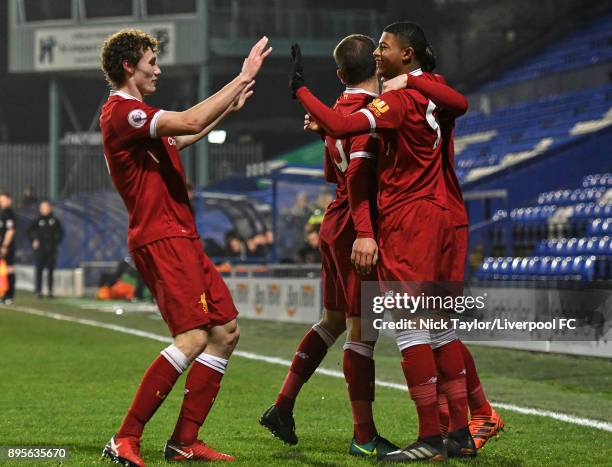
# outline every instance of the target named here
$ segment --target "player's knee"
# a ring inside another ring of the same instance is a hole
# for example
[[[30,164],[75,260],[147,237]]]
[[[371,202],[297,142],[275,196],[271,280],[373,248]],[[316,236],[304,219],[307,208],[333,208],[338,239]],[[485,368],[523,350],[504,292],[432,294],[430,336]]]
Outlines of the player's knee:
[[[356,326],[355,323],[349,323],[347,327],[347,341],[356,342],[361,342],[362,338],[361,333],[361,328],[359,324],[359,322]]]
[[[237,345],[240,335],[240,330],[235,320],[232,322],[228,323],[217,329],[214,333],[211,340],[211,347],[217,349],[221,354],[229,356]]]
[[[229,332],[228,333],[226,346],[233,351],[233,349],[237,346],[240,336],[240,330],[238,326],[236,325],[235,329]]]
[[[192,360],[204,350],[207,344],[207,335],[206,331],[199,329],[194,329],[178,335],[175,338],[175,344],[183,353],[188,359]]]
[[[340,336],[346,329],[346,324],[344,314],[340,312],[336,311],[328,310],[324,310],[323,318],[321,320],[319,324],[322,326],[331,334],[336,338]]]

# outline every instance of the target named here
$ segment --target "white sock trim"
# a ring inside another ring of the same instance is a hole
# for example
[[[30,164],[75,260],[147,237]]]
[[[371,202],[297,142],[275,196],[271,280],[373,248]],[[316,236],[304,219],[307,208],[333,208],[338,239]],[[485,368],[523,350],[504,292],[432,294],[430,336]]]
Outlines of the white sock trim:
[[[370,345],[360,342],[352,341],[347,341],[343,346],[343,351],[351,350],[369,359],[373,359],[374,347]]]
[[[422,344],[431,345],[431,337],[429,331],[426,329],[417,329],[413,330],[400,330],[396,332],[396,342],[400,352],[412,346],[420,345]]]
[[[206,353],[202,353],[196,357],[196,361],[222,374],[224,374],[228,364],[228,360],[221,357],[215,356]]]
[[[450,329],[437,333],[432,333],[431,337],[432,339],[432,348],[435,349],[439,348],[457,339],[458,338],[454,329]]]
[[[332,334],[319,323],[316,323],[312,328],[323,340],[326,344],[328,348],[332,346],[334,343],[336,339]]]
[[[178,347],[173,344],[159,352],[161,355],[168,360],[168,361],[179,373],[179,374],[186,370],[190,366],[190,361],[183,353]]]

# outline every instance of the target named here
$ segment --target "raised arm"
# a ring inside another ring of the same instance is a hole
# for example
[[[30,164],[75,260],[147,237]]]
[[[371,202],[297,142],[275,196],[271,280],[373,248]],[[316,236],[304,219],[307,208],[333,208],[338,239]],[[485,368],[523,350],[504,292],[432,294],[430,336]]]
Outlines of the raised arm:
[[[468,108],[468,102],[465,96],[446,84],[440,75],[435,76],[440,81],[435,81],[419,76],[408,74],[403,74],[383,83],[383,91],[388,91],[409,88],[417,90],[427,98],[434,102],[437,106],[443,108],[452,117],[458,117],[464,114]]]
[[[230,114],[239,110],[243,107],[247,99],[252,96],[253,92],[252,88],[256,81],[251,81],[243,90],[239,96],[235,99],[217,119],[200,132],[194,135],[185,135],[176,137],[177,144],[177,148],[179,151],[199,141],[213,130],[222,121]]]
[[[242,70],[239,75],[212,96],[183,112],[163,112],[157,121],[156,136],[170,136],[195,135],[202,132],[219,118],[257,75],[265,59],[271,53],[272,48],[265,49],[269,40],[265,36],[254,45],[244,63]]]
[[[370,131],[370,123],[367,117],[359,111],[348,116],[343,116],[337,113],[323,103],[315,96],[310,91],[304,84],[296,91],[295,95],[302,105],[312,117],[324,130],[326,134],[336,138],[342,138],[364,133]]]

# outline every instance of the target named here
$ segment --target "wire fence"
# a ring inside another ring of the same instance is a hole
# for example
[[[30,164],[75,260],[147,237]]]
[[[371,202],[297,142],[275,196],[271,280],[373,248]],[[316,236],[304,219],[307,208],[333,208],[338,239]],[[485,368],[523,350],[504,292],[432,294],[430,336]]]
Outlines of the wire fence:
[[[49,196],[49,148],[47,144],[0,144],[0,190],[7,191],[11,194],[17,206],[22,206]],[[59,148],[58,163],[58,197],[62,199],[76,194],[95,192],[114,189],[103,155],[103,148],[97,144],[61,144]],[[263,149],[260,143],[243,144],[229,143],[220,145],[210,145],[208,161],[210,182],[212,182],[231,176],[245,176],[247,165],[263,161]]]

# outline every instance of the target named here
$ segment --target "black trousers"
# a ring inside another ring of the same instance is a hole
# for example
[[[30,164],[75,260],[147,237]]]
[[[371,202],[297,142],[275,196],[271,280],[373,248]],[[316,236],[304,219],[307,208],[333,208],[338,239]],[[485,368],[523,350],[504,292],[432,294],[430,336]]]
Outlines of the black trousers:
[[[15,273],[8,273],[8,288],[3,297],[0,297],[4,300],[10,300],[14,299],[15,293],[15,284],[16,282],[15,277]],[[15,242],[13,241],[11,245],[5,258],[7,266],[14,266],[15,262]]]
[[[53,275],[56,264],[57,254],[54,252],[51,253],[41,252],[36,255],[36,291],[39,295],[42,291],[42,278],[43,270],[47,269],[48,272],[47,277],[47,282],[49,295],[53,295]]]

